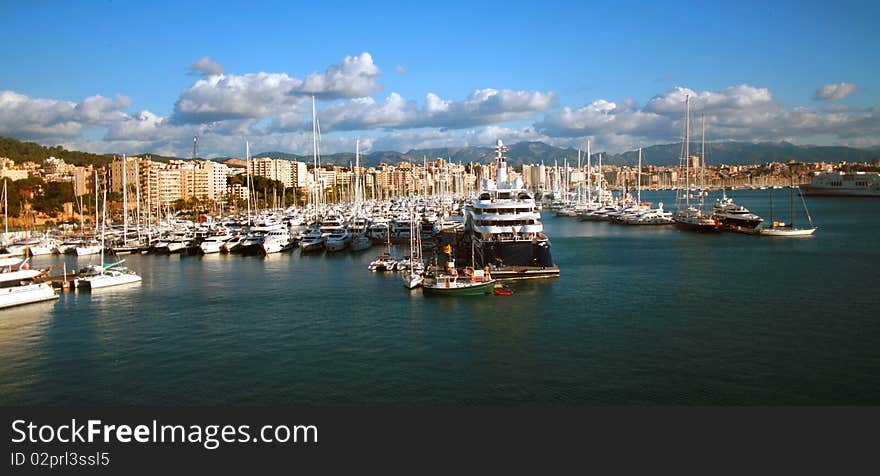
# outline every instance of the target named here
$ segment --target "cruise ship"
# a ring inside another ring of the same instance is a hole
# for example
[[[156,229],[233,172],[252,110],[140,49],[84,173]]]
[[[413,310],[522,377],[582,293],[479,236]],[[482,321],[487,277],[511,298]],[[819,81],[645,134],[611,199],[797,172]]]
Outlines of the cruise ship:
[[[466,208],[465,231],[469,234],[473,244],[475,267],[480,268],[488,267],[493,277],[503,279],[554,277],[559,275],[559,269],[552,260],[549,238],[544,234],[539,209],[533,197],[524,187],[521,179],[509,180],[506,158],[503,154],[507,149],[499,138],[495,150],[496,179],[484,178],[477,196]]]
[[[880,197],[880,173],[874,172],[856,172],[852,173],[838,172],[823,172],[815,175],[810,184],[800,186],[800,190],[804,195],[813,196],[851,196]]]

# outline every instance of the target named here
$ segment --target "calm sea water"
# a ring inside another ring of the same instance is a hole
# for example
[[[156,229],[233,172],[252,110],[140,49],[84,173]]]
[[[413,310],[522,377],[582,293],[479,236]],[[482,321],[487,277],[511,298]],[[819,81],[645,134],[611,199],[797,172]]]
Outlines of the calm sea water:
[[[403,289],[398,275],[370,274],[365,267],[380,249],[358,254],[300,256],[299,251],[265,258],[219,255],[203,257],[131,256],[127,262],[143,276],[142,286],[62,295],[59,301],[0,311],[0,404],[486,404],[503,403],[601,404],[880,404],[880,315],[878,311],[880,199],[815,198],[808,203],[819,230],[811,239],[779,239],[731,234],[709,236],[677,231],[671,227],[629,227],[545,216],[545,225],[562,272],[560,279],[513,282],[514,295],[437,299]],[[768,216],[768,191],[742,191],[733,197],[759,214]],[[788,215],[788,190],[776,191],[776,209]],[[671,193],[645,193],[644,198],[675,206]],[[60,263],[61,257],[39,257],[34,264]],[[82,266],[89,259],[68,258],[68,266]]]

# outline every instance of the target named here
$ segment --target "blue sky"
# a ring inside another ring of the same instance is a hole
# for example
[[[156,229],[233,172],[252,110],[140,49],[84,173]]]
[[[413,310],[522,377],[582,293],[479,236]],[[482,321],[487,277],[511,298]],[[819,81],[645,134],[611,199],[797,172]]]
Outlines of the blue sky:
[[[307,153],[311,137],[310,94],[317,95],[324,151],[353,150],[353,138],[359,136],[367,149],[379,150],[434,146],[487,145],[496,135],[508,141],[540,140],[562,146],[577,145],[591,137],[598,150],[616,151],[647,144],[673,142],[679,134],[684,95],[694,96],[694,112],[707,114],[708,137],[714,140],[788,140],[798,143],[880,146],[880,65],[877,2],[729,2],[436,2],[215,2],[1,2],[0,11],[6,20],[0,39],[0,135],[99,152],[186,154],[193,134],[198,134],[205,155],[237,155],[247,138],[257,149]]]

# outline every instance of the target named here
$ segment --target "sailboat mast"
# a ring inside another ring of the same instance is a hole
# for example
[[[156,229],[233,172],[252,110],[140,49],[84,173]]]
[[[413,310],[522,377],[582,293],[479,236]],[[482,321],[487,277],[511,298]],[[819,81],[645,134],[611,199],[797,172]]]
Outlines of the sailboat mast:
[[[123,244],[126,242],[127,238],[128,212],[127,201],[127,184],[128,180],[127,171],[127,158],[125,154],[123,154],[123,162],[122,166],[123,172],[122,171],[123,179]]]
[[[360,202],[360,187],[359,164],[359,138],[356,138],[356,145],[355,168],[355,173],[354,196],[354,201],[356,210],[359,206]]]
[[[135,164],[136,190],[136,223],[138,239],[138,244],[140,247],[141,241],[141,218],[140,197],[139,160],[136,160],[134,164]]]
[[[315,212],[315,221],[318,221],[319,184],[318,159],[317,131],[316,108],[315,97],[312,95],[312,114],[313,136],[313,162],[314,184],[314,197],[313,204]]]
[[[103,193],[103,207],[102,214],[101,237],[101,252],[100,256],[101,260],[101,274],[104,274],[104,251],[105,247],[104,243],[106,227],[106,213],[107,197],[106,199],[107,191],[105,186]]]
[[[3,196],[4,204],[3,202],[4,214],[4,233],[8,235],[8,208],[7,185],[7,180],[8,179],[4,178],[3,192]]]
[[[246,175],[247,197],[247,219],[248,225],[250,225],[251,215],[251,191],[250,168],[250,162],[249,141],[246,141]]]
[[[705,115],[701,113],[701,144],[700,167],[700,207],[702,210],[704,203],[705,172]]]
[[[587,141],[587,182],[587,192],[588,202],[592,204],[592,188],[591,157],[591,143],[589,139]]]
[[[685,194],[686,200],[686,206],[690,206],[689,200],[690,196],[690,164],[689,139],[690,141],[689,132],[689,96],[686,96],[685,132],[684,135],[684,152],[686,184]]]
[[[98,215],[99,211],[98,176],[97,167],[95,170],[94,186],[95,192],[95,211],[94,234],[94,238],[97,239],[98,225],[99,221],[99,217]]]
[[[638,172],[637,197],[637,201],[640,206],[641,202],[641,185],[642,163],[642,149],[640,146],[639,151],[639,157]]]

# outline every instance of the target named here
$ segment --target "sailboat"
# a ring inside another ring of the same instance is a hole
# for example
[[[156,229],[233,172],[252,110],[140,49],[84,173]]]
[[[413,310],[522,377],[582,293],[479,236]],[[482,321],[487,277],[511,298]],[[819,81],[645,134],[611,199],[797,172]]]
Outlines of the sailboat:
[[[121,260],[108,264],[104,263],[104,250],[102,246],[100,255],[101,257],[101,264],[98,268],[93,266],[87,269],[86,273],[77,279],[77,287],[80,289],[90,290],[107,287],[141,282],[142,278],[133,271],[125,267],[121,266],[126,260]],[[106,188],[103,193],[104,205],[102,215],[101,241],[103,242],[106,230]]]
[[[722,224],[703,210],[704,198],[703,180],[705,161],[705,120],[702,121],[702,149],[700,160],[701,171],[699,189],[699,203],[691,204],[690,163],[691,159],[689,149],[690,136],[689,131],[690,124],[689,101],[689,96],[686,96],[686,108],[681,161],[684,165],[685,186],[683,191],[685,203],[683,207],[681,202],[682,190],[677,195],[677,211],[673,218],[677,227],[683,230],[702,232],[719,232]]]
[[[758,230],[760,235],[782,237],[804,237],[813,235],[817,228],[814,224],[807,208],[806,202],[802,194],[799,194],[807,217],[809,222],[809,227],[799,227],[795,225],[794,214],[794,187],[790,187],[790,208],[789,212],[790,218],[788,223],[778,221],[773,218],[772,188],[770,188],[770,219],[771,225],[762,227]]]
[[[409,289],[413,289],[422,285],[423,281],[424,265],[422,260],[421,243],[421,235],[416,227],[416,223],[419,218],[413,207],[410,223],[410,256],[407,268],[402,276],[404,286]]]

